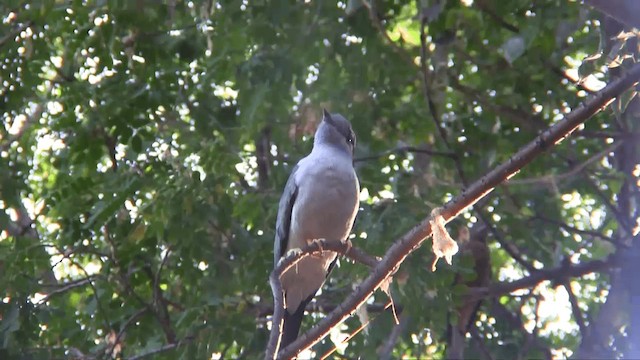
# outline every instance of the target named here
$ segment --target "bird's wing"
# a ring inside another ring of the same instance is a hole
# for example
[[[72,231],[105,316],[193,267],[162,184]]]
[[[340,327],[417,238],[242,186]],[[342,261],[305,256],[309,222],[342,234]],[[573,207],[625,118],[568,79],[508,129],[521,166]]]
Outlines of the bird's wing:
[[[276,225],[276,232],[274,246],[274,267],[277,266],[279,260],[285,253],[288,245],[292,213],[293,208],[298,192],[298,187],[295,179],[299,165],[296,165],[289,177],[279,203]]]

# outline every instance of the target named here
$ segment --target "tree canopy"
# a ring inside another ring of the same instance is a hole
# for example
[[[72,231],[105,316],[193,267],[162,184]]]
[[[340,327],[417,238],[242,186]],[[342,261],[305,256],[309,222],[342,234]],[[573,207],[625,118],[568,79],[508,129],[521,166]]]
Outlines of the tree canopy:
[[[639,56],[634,1],[524,1],[457,0],[385,1],[123,1],[11,0],[0,3],[0,116],[0,359],[140,359],[262,358],[269,338],[273,301],[268,279],[273,267],[273,241],[278,200],[292,166],[309,151],[324,108],[350,119],[357,137],[354,164],[361,183],[361,205],[351,239],[354,245],[372,256],[382,256],[394,241],[497,165],[513,160],[512,155],[613,80],[624,78]],[[640,106],[636,86],[616,98],[559,144],[541,144],[548,150],[446,226],[462,248],[450,266],[442,262],[432,272],[433,252],[423,245],[405,259],[390,285],[393,308],[386,293],[377,291],[362,308],[306,354],[320,356],[333,350],[337,358],[441,358],[458,354],[474,358],[615,358],[640,356],[640,283],[634,277],[640,270]],[[371,272],[367,266],[343,259],[308,310],[303,332],[336,307]],[[365,322],[365,329],[347,340]]]

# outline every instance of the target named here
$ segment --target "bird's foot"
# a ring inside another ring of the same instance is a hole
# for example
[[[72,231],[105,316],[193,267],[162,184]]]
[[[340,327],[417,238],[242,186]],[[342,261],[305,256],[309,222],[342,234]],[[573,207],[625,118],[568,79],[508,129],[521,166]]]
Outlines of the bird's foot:
[[[298,255],[302,253],[302,249],[300,248],[293,248],[286,252],[286,254],[284,258],[283,256],[280,261],[281,261],[286,258]]]
[[[279,259],[278,264],[279,267],[285,259],[298,255],[302,253],[302,249],[298,248],[293,248],[289,250]]]
[[[318,238],[320,239],[313,239],[311,243],[314,244],[314,243],[317,244],[318,247],[321,252],[322,252],[324,251],[323,247],[323,243],[327,240],[323,238]]]
[[[353,245],[350,239],[347,238],[343,243],[345,243],[347,246],[347,248],[345,252],[345,256],[347,255],[353,246]]]

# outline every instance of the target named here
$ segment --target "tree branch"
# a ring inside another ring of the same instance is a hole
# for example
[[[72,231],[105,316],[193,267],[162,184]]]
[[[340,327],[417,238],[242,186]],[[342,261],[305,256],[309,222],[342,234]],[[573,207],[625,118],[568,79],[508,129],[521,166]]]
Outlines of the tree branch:
[[[141,316],[146,313],[150,309],[143,307],[134,313],[130,318],[125,321],[120,330],[111,344],[105,348],[107,350],[105,358],[112,358],[113,353],[127,329],[136,320]]]
[[[584,171],[586,167],[601,159],[617,149],[621,145],[625,142],[619,141],[612,144],[603,150],[597,153],[586,160],[580,163],[573,165],[571,169],[565,173],[554,175],[548,175],[535,178],[512,180],[505,182],[505,186],[524,185],[528,185],[528,186],[540,184],[554,184],[572,177],[576,176]]]
[[[66,283],[60,284],[55,285],[56,289],[48,292],[46,296],[41,299],[36,305],[37,306],[45,304],[49,301],[54,297],[58,295],[62,294],[70,290],[90,284],[93,279],[98,276],[92,275],[93,276],[86,277]]]
[[[491,360],[495,359],[492,356],[490,351],[483,340],[484,340],[480,334],[476,326],[472,326],[469,331],[471,334],[472,339],[473,339],[476,346],[476,349],[479,350],[483,360]]]
[[[184,345],[192,342],[195,338],[192,336],[188,336],[178,341],[161,347],[156,349],[151,350],[151,351],[130,357],[126,360],[138,360],[152,356],[164,352],[172,350]]]
[[[372,2],[365,0],[361,0],[361,2],[367,10],[371,21],[373,25],[383,37],[386,42],[390,45],[394,52],[395,52],[402,58],[404,62],[412,66],[415,65],[410,55],[407,50],[399,46],[389,35],[378,16]]]
[[[470,300],[475,300],[487,297],[495,297],[507,294],[522,289],[531,288],[544,281],[548,280],[559,285],[569,278],[580,277],[590,273],[603,271],[613,266],[613,262],[608,259],[604,260],[595,260],[575,265],[567,263],[558,267],[547,270],[538,270],[534,273],[526,277],[513,281],[496,283],[484,288],[478,287],[469,289]]]
[[[475,100],[484,108],[488,109],[498,115],[509,119],[516,125],[530,132],[535,133],[545,128],[547,124],[539,117],[538,117],[514,107],[509,107],[504,105],[496,104],[494,99],[489,100],[484,97],[479,95],[475,89],[459,82],[457,75],[450,75],[450,86],[457,91],[471,100]]]
[[[572,310],[575,320],[580,330],[580,334],[587,334],[587,328],[584,317],[582,311],[579,306],[578,300],[571,286],[570,281],[564,284],[565,291],[567,291]]]
[[[537,220],[547,222],[555,225],[561,228],[570,233],[581,235],[589,236],[593,238],[598,238],[605,241],[609,242],[613,244],[618,244],[618,241],[615,239],[605,235],[599,232],[590,230],[584,230],[578,229],[561,221],[538,214],[531,218],[531,220]]]
[[[412,146],[401,146],[396,148],[392,149],[376,154],[355,158],[354,161],[355,163],[378,159],[392,154],[403,153],[407,152],[412,153],[419,153],[426,154],[434,156],[440,156],[452,158],[456,158],[456,154],[450,152],[446,152],[431,150],[430,149]]]
[[[379,358],[385,360],[392,359],[392,353],[398,339],[406,327],[409,320],[409,318],[405,315],[400,314],[400,323],[395,325],[388,336],[387,340],[384,342],[377,352]]]
[[[524,326],[521,319],[518,315],[514,315],[506,306],[501,304],[497,299],[491,302],[491,311],[495,317],[503,319],[514,328],[520,331],[523,335],[528,343],[532,342],[535,346],[537,348],[543,351],[544,357],[545,360],[549,360],[552,359],[551,352],[547,346],[539,339],[533,334],[528,332]]]
[[[4,46],[6,42],[7,43],[14,38],[23,31],[25,30],[32,25],[32,21],[27,21],[26,23],[22,24],[16,28],[11,31],[0,39],[0,47]]]
[[[427,17],[421,16],[422,20],[420,26],[420,40],[421,44],[420,61],[420,67],[422,75],[423,94],[433,121],[440,138],[447,148],[451,150],[451,147],[447,139],[446,129],[440,125],[440,118],[436,108],[436,105],[433,99],[429,83],[429,70],[427,66],[427,49],[425,28],[427,24]]]

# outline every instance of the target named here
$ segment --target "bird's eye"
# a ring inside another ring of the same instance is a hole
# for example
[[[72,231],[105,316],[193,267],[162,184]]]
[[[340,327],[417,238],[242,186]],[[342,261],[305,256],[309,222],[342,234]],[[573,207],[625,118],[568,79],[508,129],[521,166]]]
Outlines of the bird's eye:
[[[351,145],[355,144],[354,143],[354,140],[352,136],[350,134],[346,139],[347,143]]]

